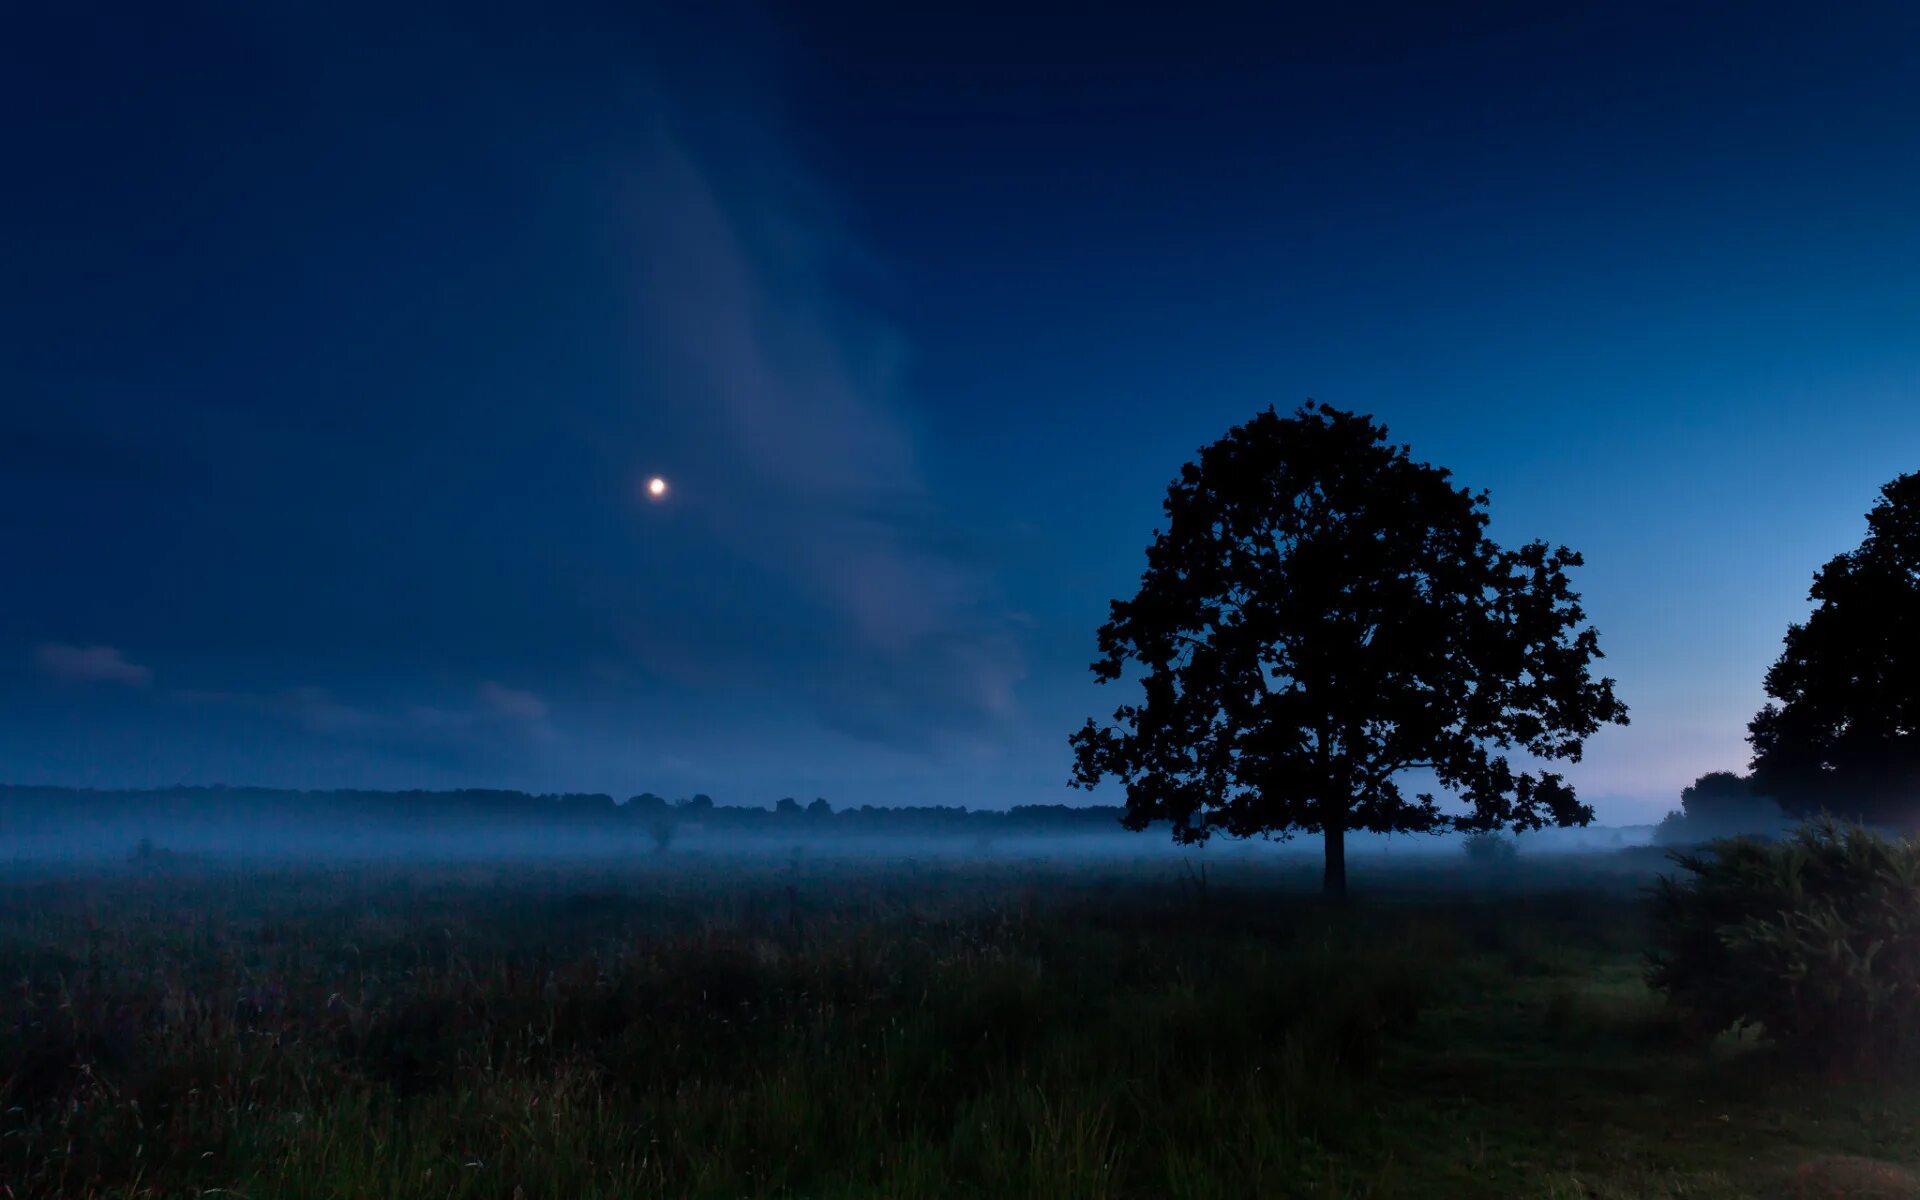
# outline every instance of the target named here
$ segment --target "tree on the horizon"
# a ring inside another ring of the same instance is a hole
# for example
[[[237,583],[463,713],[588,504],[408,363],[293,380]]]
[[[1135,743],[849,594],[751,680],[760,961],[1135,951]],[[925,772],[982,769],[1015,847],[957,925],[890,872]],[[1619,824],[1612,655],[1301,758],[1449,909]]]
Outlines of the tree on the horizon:
[[[1739,834],[1771,834],[1782,828],[1784,815],[1775,800],[1759,791],[1753,778],[1728,771],[1704,773],[1682,791],[1679,809],[1668,813],[1656,828],[1656,841],[1667,844],[1698,842]]]
[[[644,792],[629,798],[625,807],[629,814],[652,817],[668,810],[670,806],[668,801],[663,797],[650,792]]]
[[[1794,816],[1824,811],[1869,822],[1908,825],[1920,820],[1920,473],[1908,473],[1886,484],[1867,518],[1868,531],[1859,548],[1831,558],[1816,574],[1807,598],[1816,605],[1805,622],[1789,625],[1782,653],[1764,678],[1771,699],[1749,724],[1755,781]]]
[[[1238,836],[1319,832],[1325,837],[1325,890],[1345,895],[1345,833],[1525,828],[1589,823],[1593,814],[1559,773],[1517,768],[1508,755],[1516,749],[1539,760],[1578,760],[1585,738],[1607,723],[1627,723],[1611,681],[1589,673],[1600,647],[1566,575],[1581,556],[1536,542],[1508,551],[1487,538],[1486,496],[1455,487],[1447,470],[1415,461],[1368,417],[1311,404],[1284,418],[1270,408],[1203,450],[1168,489],[1166,530],[1156,532],[1137,596],[1113,602],[1092,670],[1102,683],[1138,670],[1143,698],[1119,708],[1108,728],[1089,720],[1073,737],[1076,786],[1091,788],[1110,775],[1125,784],[1128,828],[1169,820],[1177,841],[1200,842],[1216,831]],[[1398,776],[1424,770],[1467,809],[1443,814],[1433,792],[1403,793]]]

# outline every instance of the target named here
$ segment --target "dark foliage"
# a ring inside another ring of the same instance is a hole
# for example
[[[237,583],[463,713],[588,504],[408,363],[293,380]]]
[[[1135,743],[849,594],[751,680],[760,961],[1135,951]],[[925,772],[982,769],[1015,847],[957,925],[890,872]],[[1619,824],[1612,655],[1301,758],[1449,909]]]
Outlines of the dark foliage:
[[[1026,804],[1005,810],[973,810],[958,806],[853,807],[836,812],[823,797],[803,807],[789,798],[771,808],[719,804],[703,793],[675,802],[653,793],[641,793],[620,804],[607,794],[538,795],[504,790],[422,791],[302,791],[214,786],[142,790],[102,790],[0,785],[0,837],[52,836],[134,828],[133,843],[147,845],[142,857],[150,859],[172,834],[189,829],[216,829],[229,834],[284,837],[315,830],[351,830],[369,839],[404,833],[462,834],[529,828],[634,834],[664,846],[680,827],[817,836],[928,836],[1069,835],[1113,832],[1121,828],[1119,807]]]
[[[1751,1026],[1808,1057],[1845,1060],[1871,1054],[1913,1051],[1920,1033],[1920,842],[1891,840],[1858,826],[1841,826],[1824,818],[1779,841],[1739,838],[1717,841],[1703,852],[1672,854],[1688,878],[1661,877],[1654,892],[1655,946],[1647,979],[1706,1032]]]
[[[1208,446],[1168,490],[1168,529],[1156,534],[1137,596],[1113,603],[1093,671],[1105,683],[1140,668],[1144,698],[1116,710],[1111,728],[1090,722],[1074,736],[1077,785],[1091,787],[1110,775],[1124,782],[1129,827],[1167,819],[1181,841],[1301,830],[1326,833],[1326,890],[1344,893],[1344,833],[1583,824],[1593,815],[1558,773],[1517,770],[1507,756],[1515,748],[1541,759],[1578,759],[1585,736],[1627,717],[1609,679],[1594,679],[1588,668],[1601,652],[1566,575],[1581,556],[1537,542],[1509,551],[1487,538],[1486,496],[1453,486],[1448,471],[1415,461],[1369,418],[1319,406],[1283,418],[1270,409]],[[1467,805],[1464,817],[1444,816],[1433,794],[1405,795],[1396,777],[1423,768]]]
[[[1513,839],[1490,831],[1477,831],[1467,835],[1463,842],[1463,852],[1470,862],[1485,868],[1505,866],[1515,863],[1518,857],[1518,847]]]
[[[1793,815],[1828,810],[1871,822],[1910,825],[1920,816],[1920,472],[1899,477],[1881,489],[1881,499],[1867,516],[1868,534],[1858,549],[1832,558],[1816,575],[1808,597],[1817,605],[1805,622],[1788,627],[1783,653],[1766,674],[1766,691],[1773,699],[1749,724],[1756,779]]]
[[[1723,771],[1704,774],[1681,792],[1681,808],[1669,813],[1656,829],[1656,841],[1664,845],[1700,844],[1718,838],[1749,834],[1774,836],[1788,823],[1777,802],[1760,792],[1751,777]]]
[[[648,826],[648,833],[656,851],[663,853],[669,849],[678,832],[679,822],[676,816],[669,813],[655,818]]]

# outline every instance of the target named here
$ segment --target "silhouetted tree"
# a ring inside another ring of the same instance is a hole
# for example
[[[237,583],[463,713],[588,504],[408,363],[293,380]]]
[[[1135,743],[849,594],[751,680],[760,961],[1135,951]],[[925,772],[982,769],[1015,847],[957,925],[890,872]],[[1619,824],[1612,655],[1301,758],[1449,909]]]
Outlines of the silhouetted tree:
[[[806,812],[808,816],[817,819],[832,816],[832,807],[825,798],[817,798],[807,805]]]
[[[654,843],[656,853],[664,853],[669,849],[678,832],[679,820],[677,814],[671,810],[665,810],[650,820],[648,827],[648,833]]]
[[[1748,727],[1756,781],[1791,813],[1802,816],[1822,809],[1867,821],[1909,824],[1920,818],[1920,472],[1900,476],[1882,488],[1879,501],[1867,516],[1868,532],[1859,549],[1833,557],[1816,575],[1808,596],[1816,606],[1805,622],[1788,626],[1783,653],[1766,674],[1765,689],[1772,699]]]
[[[1581,557],[1537,542],[1506,551],[1486,537],[1486,496],[1452,486],[1448,471],[1413,461],[1371,418],[1310,405],[1285,418],[1268,409],[1201,452],[1167,491],[1167,530],[1156,534],[1137,596],[1113,603],[1093,671],[1102,682],[1117,681],[1132,664],[1142,669],[1143,699],[1117,709],[1112,728],[1089,722],[1074,737],[1077,786],[1090,787],[1111,775],[1126,785],[1126,826],[1137,829],[1166,818],[1179,842],[1203,842],[1216,829],[1236,836],[1302,830],[1325,834],[1325,890],[1345,895],[1345,832],[1515,828],[1587,823],[1593,814],[1558,773],[1515,770],[1506,753],[1516,747],[1541,759],[1578,759],[1584,739],[1605,723],[1627,721],[1610,679],[1594,680],[1588,666],[1601,652],[1565,574]],[[1403,795],[1396,776],[1424,768],[1469,808],[1464,816],[1444,816],[1432,794]]]
[[[1739,822],[1751,813],[1757,793],[1750,778],[1726,771],[1705,773],[1681,792],[1681,810],[1684,816],[1704,823],[1717,824]]]
[[[1669,813],[1656,829],[1656,841],[1667,844],[1696,843],[1727,836],[1777,832],[1783,825],[1783,814],[1775,801],[1759,792],[1752,778],[1725,771],[1703,774],[1681,792],[1681,809]]]
[[[630,797],[625,806],[629,815],[636,816],[653,817],[668,811],[669,803],[665,798],[653,793],[647,792]]]
[[[1482,869],[1495,869],[1513,865],[1518,859],[1518,847],[1512,838],[1490,831],[1476,831],[1467,835],[1462,844],[1462,850],[1469,861]]]
[[[790,796],[779,800],[776,805],[776,813],[782,817],[796,817],[801,815],[803,810],[800,804]]]

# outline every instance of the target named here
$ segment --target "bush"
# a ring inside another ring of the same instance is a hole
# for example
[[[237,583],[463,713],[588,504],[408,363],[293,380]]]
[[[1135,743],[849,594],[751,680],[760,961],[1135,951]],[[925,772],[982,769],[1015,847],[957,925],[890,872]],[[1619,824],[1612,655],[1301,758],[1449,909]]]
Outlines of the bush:
[[[1744,835],[1777,836],[1789,823],[1774,800],[1759,793],[1753,780],[1727,771],[1705,773],[1682,791],[1680,809],[1669,812],[1655,831],[1656,844],[1678,846],[1701,845],[1714,839]]]
[[[1660,877],[1654,892],[1655,948],[1650,956],[1647,980],[1705,1032],[1756,1026],[1776,1042],[1826,1061],[1912,1051],[1920,1039],[1920,840],[1891,840],[1862,828],[1821,818],[1777,842],[1745,837],[1716,841],[1698,853],[1673,852],[1670,856],[1691,878]]]
[[[1653,836],[1653,843],[1660,846],[1679,846],[1697,842],[1694,831],[1681,810],[1670,810],[1656,826]]]
[[[1468,834],[1463,841],[1463,850],[1468,859],[1477,865],[1489,867],[1509,865],[1517,861],[1518,851],[1514,840],[1497,833],[1481,831]]]
[[[678,832],[678,822],[674,817],[667,815],[656,819],[649,825],[649,834],[654,844],[656,853],[664,853],[669,849]]]

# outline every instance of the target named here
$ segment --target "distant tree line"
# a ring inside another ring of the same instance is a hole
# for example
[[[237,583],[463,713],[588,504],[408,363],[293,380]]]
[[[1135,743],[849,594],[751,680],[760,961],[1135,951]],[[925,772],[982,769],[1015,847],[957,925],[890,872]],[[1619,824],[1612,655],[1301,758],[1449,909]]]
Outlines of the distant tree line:
[[[859,806],[837,810],[823,797],[804,802],[790,796],[779,800],[772,807],[719,805],[703,793],[674,803],[652,792],[632,796],[622,807],[635,817],[650,819],[669,817],[714,828],[810,828],[859,833],[935,834],[945,833],[973,835],[1007,833],[1117,832],[1123,811],[1119,806],[1020,805],[1004,810],[970,809],[964,806]]]
[[[159,833],[172,823],[305,825],[316,824],[451,831],[513,825],[628,828],[664,840],[657,830],[687,826],[726,831],[828,835],[952,835],[970,838],[1119,832],[1122,809],[1110,806],[1024,805],[1005,810],[969,809],[963,806],[859,806],[836,810],[827,799],[782,798],[771,806],[721,805],[705,793],[675,800],[647,791],[618,802],[610,793],[535,793],[489,789],[383,791],[361,790],[323,791],[214,786],[127,790],[0,785],[0,836],[67,832],[80,827],[142,821]]]

